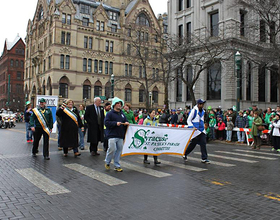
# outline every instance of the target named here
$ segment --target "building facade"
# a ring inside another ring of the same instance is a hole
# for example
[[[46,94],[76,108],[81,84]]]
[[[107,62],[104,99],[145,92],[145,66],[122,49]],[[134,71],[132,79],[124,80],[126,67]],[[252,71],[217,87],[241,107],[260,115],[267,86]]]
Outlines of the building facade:
[[[243,55],[241,60],[240,87],[241,91],[240,98],[240,109],[246,109],[254,104],[263,109],[270,107],[274,108],[279,102],[280,97],[278,97],[279,88],[277,88],[277,72],[278,67],[266,69],[261,67],[258,63],[248,57],[259,56],[260,51],[264,51],[264,48],[271,46],[269,36],[264,37],[262,22],[252,11],[243,4],[238,4],[238,1],[226,0],[168,0],[169,33],[180,37],[185,36],[197,36],[201,39],[206,39],[213,41],[227,42],[228,50],[227,59],[223,59],[225,57],[216,57],[219,61],[203,71],[194,86],[194,91],[196,99],[201,98],[207,100],[207,106],[211,106],[215,108],[220,106],[224,109],[235,106],[237,102],[237,75],[234,55],[238,50]],[[170,84],[170,106],[173,108],[182,107],[192,104],[187,86],[179,79]],[[188,68],[184,68],[184,74],[188,75],[191,79],[197,70],[196,67],[190,65]],[[253,21],[256,25],[252,26]]]
[[[9,109],[13,111],[23,111],[25,103],[24,102],[24,91],[23,93],[24,77],[25,44],[23,41],[18,35],[13,42],[8,42],[6,38],[3,52],[0,58],[0,109],[4,108],[5,109]]]
[[[76,104],[87,103],[92,103],[94,97],[100,96],[107,101],[112,95],[112,89],[114,95],[132,104],[132,108],[145,108],[147,93],[151,94],[153,107],[162,106],[164,89],[161,81],[156,78],[146,80],[147,76],[151,76],[156,72],[160,75],[160,70],[150,57],[146,58],[147,63],[140,59],[136,50],[136,44],[137,40],[146,48],[150,50],[157,47],[157,43],[154,39],[157,32],[163,30],[163,19],[155,17],[148,0],[122,0],[118,1],[112,0],[39,0],[33,20],[28,23],[26,40],[25,79],[24,91],[30,100],[34,101],[36,94],[58,95],[61,101],[66,98],[72,98]]]

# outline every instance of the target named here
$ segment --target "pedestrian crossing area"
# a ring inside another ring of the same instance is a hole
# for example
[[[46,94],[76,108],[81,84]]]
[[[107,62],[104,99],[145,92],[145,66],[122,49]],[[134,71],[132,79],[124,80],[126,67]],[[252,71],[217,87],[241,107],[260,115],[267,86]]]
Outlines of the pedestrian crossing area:
[[[233,168],[239,165],[239,162],[250,164],[258,163],[262,161],[270,161],[272,162],[278,160],[280,155],[272,152],[264,151],[255,151],[243,149],[235,149],[232,151],[218,150],[208,154],[211,164],[208,165],[200,163],[201,159],[199,158],[201,153],[197,151],[188,156],[188,161],[184,162],[181,156],[169,155],[160,156],[162,164],[158,166],[153,166],[152,157],[150,158],[151,162],[151,165],[143,165],[143,156],[135,156],[134,158],[126,157],[122,158],[120,162],[124,172],[134,172],[149,176],[156,179],[167,178],[172,178],[174,169],[173,168],[188,172],[206,172],[211,169],[211,166],[218,166],[226,169],[231,167]],[[93,168],[82,165],[82,161],[80,161],[81,164],[76,163],[62,164],[64,168],[80,174],[95,181],[106,185],[110,187],[114,187],[120,185],[124,185],[129,183],[127,177],[113,171],[113,164],[111,164],[111,171],[105,170],[104,164],[102,161],[102,168],[98,167]],[[22,169],[15,169],[16,172],[36,187],[40,189],[48,195],[52,196],[54,195],[72,193],[65,184],[58,183],[33,168],[26,168]],[[10,157],[6,156],[1,159]]]

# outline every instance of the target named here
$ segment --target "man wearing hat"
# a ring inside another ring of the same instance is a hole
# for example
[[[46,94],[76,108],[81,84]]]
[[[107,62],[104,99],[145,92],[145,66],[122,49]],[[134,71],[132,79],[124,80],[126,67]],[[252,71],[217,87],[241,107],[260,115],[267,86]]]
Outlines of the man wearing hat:
[[[192,151],[198,143],[199,144],[201,148],[201,162],[209,164],[210,162],[208,159],[207,151],[206,146],[206,132],[204,126],[204,118],[205,112],[203,108],[205,101],[201,99],[197,99],[197,105],[192,109],[188,117],[187,124],[188,122],[188,127],[191,128],[195,127],[200,133],[199,135],[192,139],[186,150],[184,157],[183,157],[186,162],[187,160],[187,155],[192,152]]]
[[[125,135],[126,126],[130,124],[129,123],[121,109],[124,104],[123,100],[122,100],[117,97],[115,97],[112,101],[112,110],[106,114],[105,122],[106,130],[108,141],[108,149],[106,154],[105,163],[105,167],[108,171],[110,168],[110,164],[113,157],[114,157],[114,165],[115,169],[118,173],[123,171],[121,167],[119,162],[123,146],[123,142]]]
[[[39,105],[38,107],[33,109],[33,113],[30,118],[30,125],[31,129],[34,133],[34,139],[32,153],[33,157],[35,157],[38,152],[39,141],[40,141],[42,134],[43,136],[43,155],[45,160],[49,160],[49,137],[53,127],[53,120],[52,113],[50,109],[46,107],[46,100],[42,97],[39,101]]]
[[[32,133],[31,128],[29,123],[30,121],[30,116],[32,115],[32,111],[31,102],[29,101],[26,102],[26,107],[24,111],[24,119],[26,127],[26,137],[27,143],[33,142],[32,137]]]
[[[176,114],[176,110],[174,109],[172,109],[171,114],[171,119],[170,123],[176,125],[178,120],[178,115]]]

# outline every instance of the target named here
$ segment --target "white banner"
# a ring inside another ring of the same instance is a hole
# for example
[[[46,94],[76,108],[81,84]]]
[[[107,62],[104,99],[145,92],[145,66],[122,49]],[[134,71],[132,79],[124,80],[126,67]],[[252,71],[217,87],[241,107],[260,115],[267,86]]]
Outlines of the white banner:
[[[157,156],[163,154],[168,154],[181,155],[183,156],[187,148],[187,147],[195,132],[195,129],[185,128],[156,127],[140,125],[132,125],[130,124],[127,129],[122,154],[122,156],[133,155],[152,155]]]
[[[57,126],[56,117],[56,112],[58,105],[58,96],[39,95],[37,95],[36,100],[36,104],[39,105],[39,101],[42,97],[43,98],[46,100],[46,106],[52,111],[53,121],[53,126],[52,133],[56,133],[57,128],[56,124]]]

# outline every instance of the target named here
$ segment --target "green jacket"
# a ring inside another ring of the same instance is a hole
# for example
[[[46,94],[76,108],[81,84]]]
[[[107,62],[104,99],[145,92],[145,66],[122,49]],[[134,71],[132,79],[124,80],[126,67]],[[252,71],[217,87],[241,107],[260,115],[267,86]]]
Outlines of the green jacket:
[[[123,113],[124,113],[127,119],[130,124],[136,124],[133,111],[131,110],[128,111],[130,112],[126,112],[123,108]]]
[[[43,112],[44,117],[46,121],[48,128],[51,129],[53,128],[53,118],[51,110],[48,108],[42,109],[38,108],[39,111],[42,112]],[[30,118],[30,122],[29,122],[31,127],[38,127],[42,128],[42,127],[35,114],[33,112]]]
[[[248,127],[251,128],[252,128],[252,124],[254,119],[254,117],[249,115],[248,117],[247,115],[248,121]]]
[[[215,118],[211,118],[209,123],[209,127],[215,127],[217,123]]]
[[[265,117],[264,122],[268,124],[271,124],[270,117],[271,117],[273,113],[271,111],[270,115],[269,113],[266,113]]]
[[[253,122],[256,124],[252,124],[252,135],[254,136],[258,136],[260,133],[257,127],[261,125],[262,125],[262,119],[258,116],[259,117],[255,118]]]

